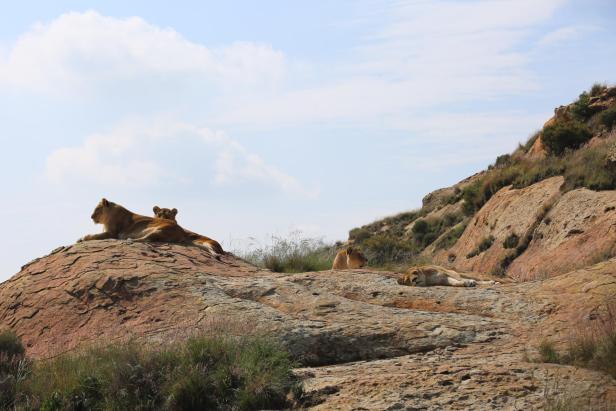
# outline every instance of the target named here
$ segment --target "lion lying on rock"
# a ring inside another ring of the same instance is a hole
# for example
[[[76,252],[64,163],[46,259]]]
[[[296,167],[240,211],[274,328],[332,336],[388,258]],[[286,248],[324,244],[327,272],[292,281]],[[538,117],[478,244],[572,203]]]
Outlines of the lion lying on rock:
[[[468,278],[452,270],[447,269],[443,267],[434,265],[411,267],[402,277],[398,279],[398,283],[402,285],[415,286],[436,286],[440,285],[444,286],[463,287],[474,287],[477,285],[489,285],[500,284],[495,281],[485,281]]]
[[[87,235],[78,240],[78,242],[84,241],[108,239],[129,239],[146,242],[165,242],[191,244],[204,249],[216,256],[225,254],[220,244],[216,241],[207,237],[185,230],[173,220],[160,218],[154,218],[136,214],[119,205],[109,201],[103,198],[96,207],[91,217],[96,224],[104,224],[104,233]]]

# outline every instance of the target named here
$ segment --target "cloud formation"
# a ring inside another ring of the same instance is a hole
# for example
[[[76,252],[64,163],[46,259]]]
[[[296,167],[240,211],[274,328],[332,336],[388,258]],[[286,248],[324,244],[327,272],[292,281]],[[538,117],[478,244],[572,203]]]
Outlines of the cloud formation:
[[[53,151],[47,158],[45,175],[49,181],[58,184],[78,181],[95,183],[101,185],[118,185],[127,187],[146,186],[160,184],[168,180],[178,183],[190,183],[194,175],[215,185],[223,186],[246,183],[255,183],[273,187],[285,193],[315,199],[318,195],[317,188],[308,188],[292,176],[273,165],[269,164],[257,154],[250,151],[237,141],[228,137],[222,132],[178,122],[161,120],[153,123],[135,122],[118,127],[108,133],[88,136],[80,146],[59,148]],[[174,168],[177,159],[163,155],[185,144],[195,144],[199,151],[199,170]]]
[[[74,12],[63,14],[48,24],[37,24],[29,31],[19,37],[0,62],[0,85],[19,87],[38,92],[68,95],[95,91],[97,87],[105,86],[117,81],[140,79],[144,77],[162,75],[170,78],[177,76],[178,81],[201,82],[205,81],[215,87],[236,86],[251,87],[276,82],[285,72],[285,59],[283,54],[268,45],[246,42],[239,42],[218,48],[211,48],[189,41],[173,29],[157,27],[138,17],[118,18],[104,16],[93,10],[84,13]]]

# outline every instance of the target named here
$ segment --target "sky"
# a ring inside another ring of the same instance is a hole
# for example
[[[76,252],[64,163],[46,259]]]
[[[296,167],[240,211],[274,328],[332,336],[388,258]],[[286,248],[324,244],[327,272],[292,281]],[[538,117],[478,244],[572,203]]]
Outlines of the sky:
[[[266,244],[269,238],[300,231],[303,236],[333,241],[346,239],[349,230],[384,216],[420,207],[422,197],[432,190],[452,184],[486,167],[499,155],[511,151],[550,117],[555,107],[572,101],[595,82],[616,83],[616,4],[611,0],[489,0],[225,1],[33,1],[3,2],[0,20],[0,181],[2,189],[0,208],[5,234],[0,240],[0,281],[6,280],[30,260],[102,229],[90,220],[91,211],[103,196],[137,213],[150,216],[154,205],[177,208],[180,225],[220,241],[227,250]]]

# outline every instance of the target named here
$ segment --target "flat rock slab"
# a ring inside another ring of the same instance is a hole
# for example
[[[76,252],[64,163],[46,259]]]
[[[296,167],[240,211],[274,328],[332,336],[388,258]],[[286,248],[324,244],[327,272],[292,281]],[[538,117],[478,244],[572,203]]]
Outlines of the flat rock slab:
[[[26,265],[18,274],[0,285],[0,327],[14,330],[23,340],[31,357],[48,358],[84,345],[138,339],[160,344],[198,333],[270,333],[279,337],[305,368],[296,371],[306,379],[306,405],[321,409],[518,409],[540,408],[546,392],[555,377],[578,381],[593,401],[614,402],[616,381],[593,371],[527,362],[541,338],[550,338],[560,343],[566,341],[571,322],[594,318],[603,303],[616,295],[616,259],[544,281],[468,288],[440,287],[419,288],[397,285],[398,273],[364,270],[330,271],[296,274],[281,274],[259,269],[230,254],[216,260],[200,248],[169,244],[148,244],[104,239],[64,247]]]

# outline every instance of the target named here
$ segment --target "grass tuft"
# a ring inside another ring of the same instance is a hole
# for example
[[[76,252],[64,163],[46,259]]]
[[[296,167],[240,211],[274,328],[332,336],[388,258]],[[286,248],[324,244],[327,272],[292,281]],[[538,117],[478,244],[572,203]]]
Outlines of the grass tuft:
[[[285,350],[274,340],[261,336],[238,337],[224,336],[197,336],[182,342],[156,349],[133,342],[67,354],[51,360],[33,362],[27,377],[17,387],[10,404],[4,404],[6,408],[45,410],[153,410],[158,409],[181,410],[240,410],[277,409],[289,406],[287,396],[302,390],[292,372],[294,364]]]
[[[335,248],[325,243],[320,239],[309,238],[302,236],[300,232],[294,232],[287,238],[273,236],[271,244],[268,246],[258,248],[246,253],[239,252],[238,255],[247,261],[257,266],[269,269],[275,272],[296,273],[314,271],[319,271],[331,269],[335,255]]]

